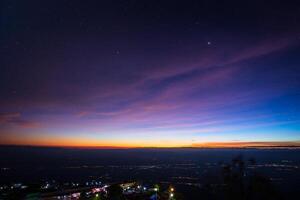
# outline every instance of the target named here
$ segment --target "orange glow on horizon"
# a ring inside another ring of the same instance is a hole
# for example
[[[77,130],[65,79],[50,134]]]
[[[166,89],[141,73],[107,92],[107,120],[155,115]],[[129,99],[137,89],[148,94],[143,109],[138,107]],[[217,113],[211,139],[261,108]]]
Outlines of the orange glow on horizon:
[[[41,137],[33,139],[29,137],[27,138],[13,138],[15,139],[7,138],[2,138],[0,145],[6,145],[29,146],[35,146],[56,147],[93,148],[114,149],[118,148],[122,149],[131,148],[185,148],[244,148],[259,147],[264,148],[271,147],[300,147],[300,141],[267,141],[245,142],[205,142],[201,143],[185,144],[180,142],[171,142],[167,143],[163,142],[147,141],[123,141],[109,140],[103,141],[87,139],[71,138],[66,138],[62,137],[54,139],[54,138]]]
[[[35,138],[29,137],[24,138],[14,137],[9,137],[5,138],[1,138],[0,145],[4,145],[33,146],[58,147],[62,147],[95,148],[144,148],[155,147],[164,148],[187,147],[191,147],[191,145],[186,145],[179,142],[171,142],[167,144],[164,142],[159,143],[154,141],[130,140],[132,141],[116,140],[100,140],[102,141],[97,140],[78,138],[60,137],[56,138],[50,137],[33,137]]]

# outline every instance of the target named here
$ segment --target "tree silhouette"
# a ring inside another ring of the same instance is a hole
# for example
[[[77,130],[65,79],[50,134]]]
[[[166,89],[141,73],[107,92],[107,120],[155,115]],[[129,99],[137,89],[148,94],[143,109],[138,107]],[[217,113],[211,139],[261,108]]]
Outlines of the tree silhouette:
[[[240,155],[231,160],[231,164],[223,165],[222,171],[223,183],[223,187],[224,199],[239,200],[277,200],[282,199],[279,193],[274,187],[271,183],[269,179],[262,175],[256,172],[252,173],[246,173],[246,168],[247,164],[241,155]],[[252,158],[248,160],[248,164],[254,165],[257,162]]]
[[[111,200],[121,200],[125,199],[123,195],[123,190],[120,185],[116,184],[111,185],[108,189],[108,199]]]

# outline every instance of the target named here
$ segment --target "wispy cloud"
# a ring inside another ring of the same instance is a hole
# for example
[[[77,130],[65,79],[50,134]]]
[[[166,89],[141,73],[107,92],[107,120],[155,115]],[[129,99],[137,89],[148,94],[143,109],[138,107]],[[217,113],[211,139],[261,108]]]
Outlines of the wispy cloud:
[[[21,113],[15,112],[11,112],[13,113],[0,113],[0,125],[6,126],[4,125],[10,125],[17,126],[23,128],[36,128],[40,127],[40,123],[34,121],[28,120],[22,118]]]
[[[17,112],[12,112],[10,113],[0,113],[0,124],[3,124],[11,122],[17,119],[21,116],[21,114]]]

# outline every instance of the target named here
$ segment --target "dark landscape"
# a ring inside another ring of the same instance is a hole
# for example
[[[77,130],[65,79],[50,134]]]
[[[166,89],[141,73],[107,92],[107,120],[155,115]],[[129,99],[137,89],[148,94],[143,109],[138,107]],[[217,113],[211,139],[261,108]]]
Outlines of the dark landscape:
[[[224,196],[220,188],[224,180],[224,167],[231,164],[235,158],[241,159],[245,163],[243,176],[248,176],[252,173],[258,174],[266,179],[276,194],[279,199],[290,199],[297,194],[300,183],[300,158],[298,149],[257,149],[253,148],[245,149],[202,149],[184,148],[174,149],[170,148],[122,149],[89,149],[30,147],[0,146],[1,159],[0,163],[1,169],[0,175],[1,181],[2,194],[1,198],[6,199],[6,194],[9,194],[9,188],[15,184],[21,184],[25,186],[36,184],[41,187],[37,192],[41,195],[51,191],[50,185],[58,186],[55,191],[64,191],[62,186],[68,184],[73,188],[78,189],[88,185],[87,183],[98,182],[102,185],[120,184],[136,182],[148,188],[158,185],[163,188],[167,188],[171,186],[175,188],[181,199],[196,199],[200,198],[217,199]],[[49,189],[40,189],[48,183],[49,183]]]

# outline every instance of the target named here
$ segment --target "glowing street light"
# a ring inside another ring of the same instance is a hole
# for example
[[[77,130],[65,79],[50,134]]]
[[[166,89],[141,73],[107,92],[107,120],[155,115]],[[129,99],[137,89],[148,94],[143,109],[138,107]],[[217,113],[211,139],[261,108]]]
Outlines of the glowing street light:
[[[157,194],[158,190],[158,188],[156,187],[154,188],[155,194],[155,200],[157,200],[158,196]]]
[[[170,199],[174,197],[174,193],[170,193]]]
[[[174,199],[174,191],[175,191],[174,187],[170,186],[169,189],[169,199]]]

